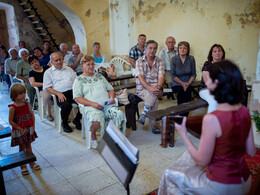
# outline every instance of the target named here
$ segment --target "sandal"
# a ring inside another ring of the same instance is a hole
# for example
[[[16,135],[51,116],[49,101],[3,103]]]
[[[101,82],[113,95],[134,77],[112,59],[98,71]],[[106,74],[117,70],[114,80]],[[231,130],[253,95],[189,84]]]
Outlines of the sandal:
[[[29,172],[26,166],[22,167],[21,166],[21,171],[22,175],[28,175],[29,173]]]
[[[39,165],[40,164],[35,163],[32,165],[30,164],[31,169],[37,170],[41,169]]]

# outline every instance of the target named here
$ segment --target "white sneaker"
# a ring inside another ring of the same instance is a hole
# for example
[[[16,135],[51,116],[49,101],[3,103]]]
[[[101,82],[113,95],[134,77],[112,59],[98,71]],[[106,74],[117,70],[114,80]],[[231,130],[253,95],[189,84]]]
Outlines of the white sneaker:
[[[98,145],[98,141],[96,140],[92,140],[92,149],[97,149]]]

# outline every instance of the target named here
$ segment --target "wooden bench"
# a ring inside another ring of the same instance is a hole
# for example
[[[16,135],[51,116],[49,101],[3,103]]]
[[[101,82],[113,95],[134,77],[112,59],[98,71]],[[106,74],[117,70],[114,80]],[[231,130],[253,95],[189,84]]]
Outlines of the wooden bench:
[[[136,88],[136,83],[129,83],[122,85],[114,86],[114,90],[117,91],[121,89],[126,89],[124,88],[129,89]]]
[[[127,74],[129,75],[122,75],[118,77],[116,77],[108,78],[108,80],[109,82],[116,81],[124,80],[133,78],[135,77],[131,74]]]
[[[14,154],[2,156],[0,158],[0,190],[1,194],[6,194],[5,187],[4,183],[3,174],[2,172],[9,169],[26,164],[30,162],[32,162],[36,161],[36,159],[35,155],[31,152],[26,151],[22,151]]]
[[[12,131],[10,127],[5,127],[4,130],[0,131],[0,139],[3,138],[5,138],[11,136],[11,133]]]
[[[173,115],[179,115],[184,113],[189,112],[193,110],[208,106],[208,103],[205,101],[201,99],[197,99],[197,100],[192,101],[178,105],[176,105],[163,109],[150,112],[148,112],[146,116],[150,119],[157,121],[161,120],[164,116]]]

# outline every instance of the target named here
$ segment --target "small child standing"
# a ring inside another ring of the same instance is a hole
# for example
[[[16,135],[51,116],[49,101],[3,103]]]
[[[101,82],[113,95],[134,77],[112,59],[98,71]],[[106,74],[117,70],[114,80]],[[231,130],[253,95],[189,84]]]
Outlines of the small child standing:
[[[11,144],[12,147],[19,145],[19,151],[32,151],[31,144],[34,140],[38,137],[35,131],[35,119],[34,114],[31,108],[29,103],[25,101],[25,96],[26,90],[24,86],[20,84],[16,83],[11,86],[10,93],[10,97],[14,104],[8,105],[9,109],[9,122],[12,127]],[[26,165],[22,165],[21,167],[21,171],[23,175],[28,175],[29,173]],[[32,169],[39,170],[40,166],[36,163],[31,161],[30,166]]]

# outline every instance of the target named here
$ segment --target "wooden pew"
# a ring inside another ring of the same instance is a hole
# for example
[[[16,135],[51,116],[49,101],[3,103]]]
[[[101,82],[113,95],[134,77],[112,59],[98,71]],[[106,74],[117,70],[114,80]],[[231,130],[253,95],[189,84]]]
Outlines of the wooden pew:
[[[36,161],[36,159],[35,155],[31,152],[26,151],[22,151],[14,154],[2,156],[0,158],[0,190],[1,194],[6,194],[4,182],[3,174],[2,172],[9,169],[26,164],[30,162],[32,162]]]
[[[124,80],[134,78],[132,74],[127,74],[129,75],[122,75],[118,77],[114,77],[108,78],[108,80],[109,82],[116,81]]]
[[[114,86],[114,90],[117,91],[121,89],[126,89],[124,88],[129,89],[136,88],[136,83],[127,83],[127,84],[116,86]]]
[[[0,139],[3,138],[5,138],[11,136],[11,133],[12,131],[10,127],[5,127],[4,130],[0,131]]]
[[[189,112],[193,110],[208,106],[208,103],[205,101],[201,99],[197,99],[199,100],[196,100],[185,103],[178,105],[176,105],[163,109],[150,112],[148,112],[146,116],[150,119],[157,121],[161,120],[164,116],[173,115],[179,115],[184,113]]]

